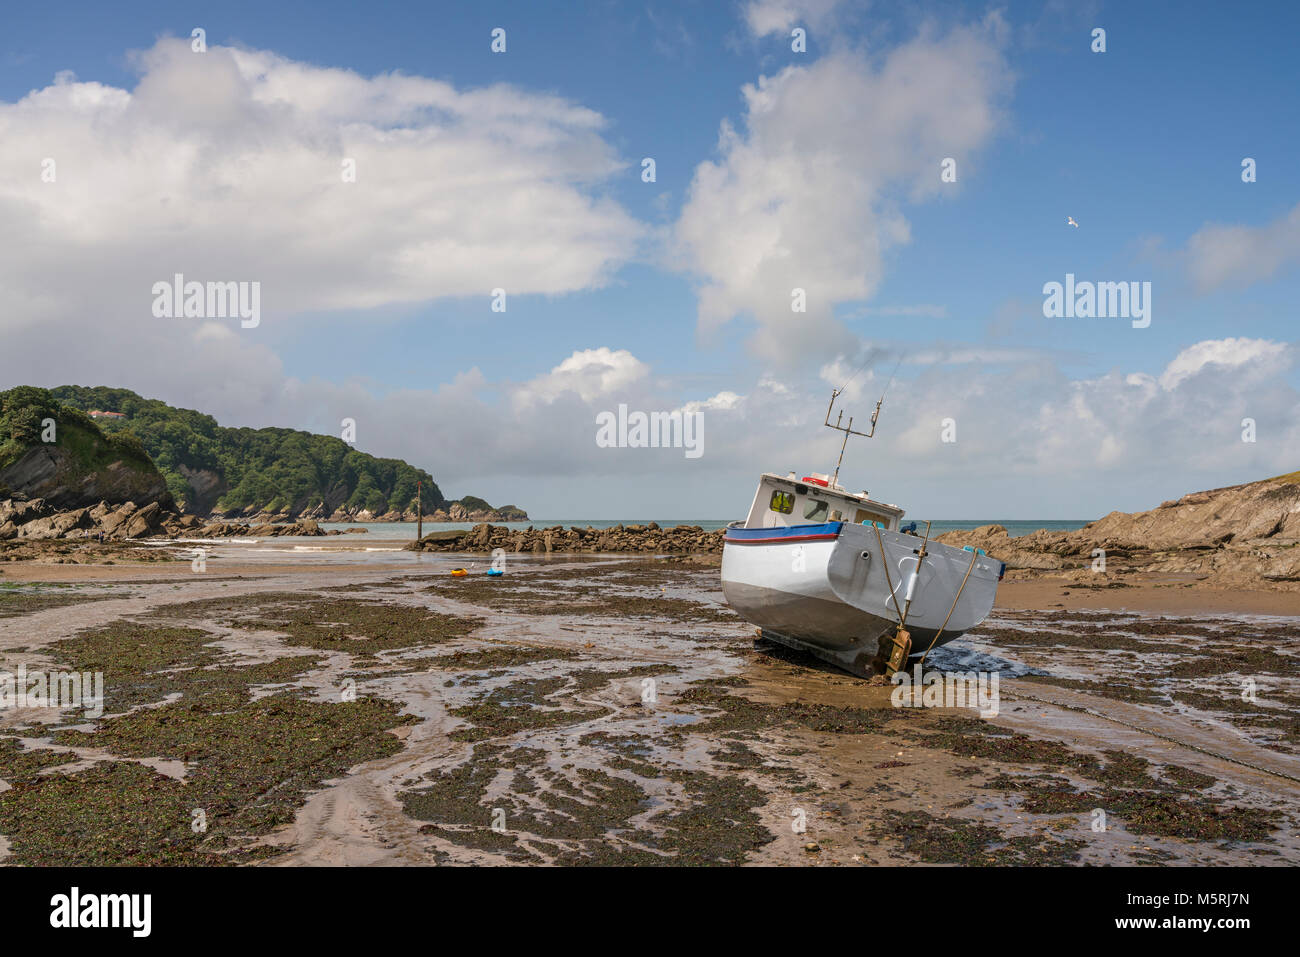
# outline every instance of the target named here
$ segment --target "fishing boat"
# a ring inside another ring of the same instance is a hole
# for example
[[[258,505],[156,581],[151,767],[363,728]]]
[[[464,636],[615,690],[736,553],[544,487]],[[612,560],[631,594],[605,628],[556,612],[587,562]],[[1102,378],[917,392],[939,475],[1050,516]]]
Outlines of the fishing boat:
[[[876,404],[869,432],[853,431],[853,418],[844,426],[842,409],[834,425],[828,421],[841,389],[833,391],[825,425],[845,433],[834,474],[763,473],[747,517],[726,527],[721,569],[722,588],[728,604],[747,621],[759,626],[761,638],[808,652],[857,675],[890,674],[904,667],[910,656],[922,656],[979,625],[989,613],[1006,564],[978,550],[941,544],[917,533],[917,523],[903,524],[904,509],[871,499],[868,492],[850,493],[837,482],[849,434],[872,438],[884,396]]]

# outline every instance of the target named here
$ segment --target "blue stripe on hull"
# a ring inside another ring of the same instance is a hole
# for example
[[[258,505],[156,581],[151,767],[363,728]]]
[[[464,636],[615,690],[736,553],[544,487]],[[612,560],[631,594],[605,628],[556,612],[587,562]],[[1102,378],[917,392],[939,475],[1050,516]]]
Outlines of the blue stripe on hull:
[[[829,523],[761,528],[727,528],[723,541],[738,544],[776,544],[807,540],[835,539],[839,535],[844,522],[829,522]]]

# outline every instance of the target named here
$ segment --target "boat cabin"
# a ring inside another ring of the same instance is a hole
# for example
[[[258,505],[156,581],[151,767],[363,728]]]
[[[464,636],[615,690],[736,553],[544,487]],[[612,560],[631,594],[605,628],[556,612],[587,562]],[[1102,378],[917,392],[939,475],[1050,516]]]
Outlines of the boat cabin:
[[[866,491],[859,494],[848,493],[840,486],[831,484],[829,477],[818,473],[799,478],[791,471],[786,477],[772,473],[764,473],[744,526],[748,528],[769,528],[843,521],[857,524],[876,521],[889,530],[897,530],[905,511],[896,506],[870,500]]]

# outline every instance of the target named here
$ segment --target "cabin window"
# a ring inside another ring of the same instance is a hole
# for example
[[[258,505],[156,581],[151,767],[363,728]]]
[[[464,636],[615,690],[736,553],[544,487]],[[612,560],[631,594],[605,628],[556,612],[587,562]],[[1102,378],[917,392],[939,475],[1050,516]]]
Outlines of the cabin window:
[[[805,519],[816,522],[821,522],[825,520],[829,507],[828,502],[814,499],[809,499],[805,505],[803,514]]]
[[[856,511],[855,519],[855,523],[859,524],[877,521],[883,522],[886,528],[890,527],[890,519],[885,515],[860,509]]]
[[[769,506],[770,510],[784,514],[789,514],[793,511],[794,501],[794,497],[792,493],[780,490],[776,490],[772,493]]]

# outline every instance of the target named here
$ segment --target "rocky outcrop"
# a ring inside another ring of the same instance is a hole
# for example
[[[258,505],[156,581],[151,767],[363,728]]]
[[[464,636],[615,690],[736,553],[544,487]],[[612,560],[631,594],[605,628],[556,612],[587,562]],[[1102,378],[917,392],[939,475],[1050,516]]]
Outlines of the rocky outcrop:
[[[296,513],[288,509],[273,513],[252,509],[229,511],[214,510],[209,514],[212,520],[225,522],[240,521],[254,525],[289,521],[295,518],[334,523],[379,523],[416,522],[419,517],[414,510],[401,511],[393,510],[378,513],[365,509],[338,508],[330,510],[321,505]],[[441,508],[423,516],[423,523],[430,524],[445,522],[487,522],[528,521],[527,514],[517,509],[504,510],[488,509],[468,510],[458,504],[452,506],[451,513]]]
[[[1226,584],[1251,581],[1300,582],[1300,484],[1291,476],[1189,494],[1148,511],[1133,513],[1113,512],[1075,532],[1038,532],[1011,539],[1003,526],[994,525],[943,534],[938,540],[951,545],[979,547],[1014,568],[1080,572],[1091,576],[1097,550],[1104,551],[1107,574],[1131,571],[1186,573],[1208,576]]]
[[[100,501],[112,502],[170,500],[164,477],[157,470],[139,463],[121,459],[90,468],[68,449],[53,444],[33,446],[9,466],[0,471],[0,485],[31,499],[42,499],[54,507],[67,508],[91,505]]]
[[[226,487],[221,475],[211,469],[191,468],[182,463],[177,465],[177,471],[186,481],[190,489],[185,506],[197,512],[208,512]]]
[[[677,526],[665,529],[652,522],[646,525],[620,525],[603,529],[555,526],[539,529],[512,530],[487,523],[478,524],[469,530],[450,530],[431,533],[409,547],[416,551],[490,552],[498,547],[510,552],[550,553],[555,552],[647,552],[665,554],[721,553],[723,530],[707,531],[698,526]]]
[[[315,536],[325,535],[316,521],[309,519],[288,523],[267,523],[207,522],[194,515],[180,515],[155,501],[138,508],[133,501],[118,505],[101,502],[92,507],[84,507],[68,510],[60,509],[48,500],[11,498],[0,502],[0,541],[13,540],[87,539],[130,540],[161,537],[172,538],[189,538]]]
[[[458,503],[452,503],[450,511],[440,508],[423,516],[423,522],[429,524],[450,522],[463,523],[467,522],[484,523],[528,521],[527,513],[514,507],[503,509],[469,509]],[[340,523],[363,522],[416,522],[420,517],[413,508],[402,512],[394,510],[377,515],[367,510],[337,509],[324,520]]]

